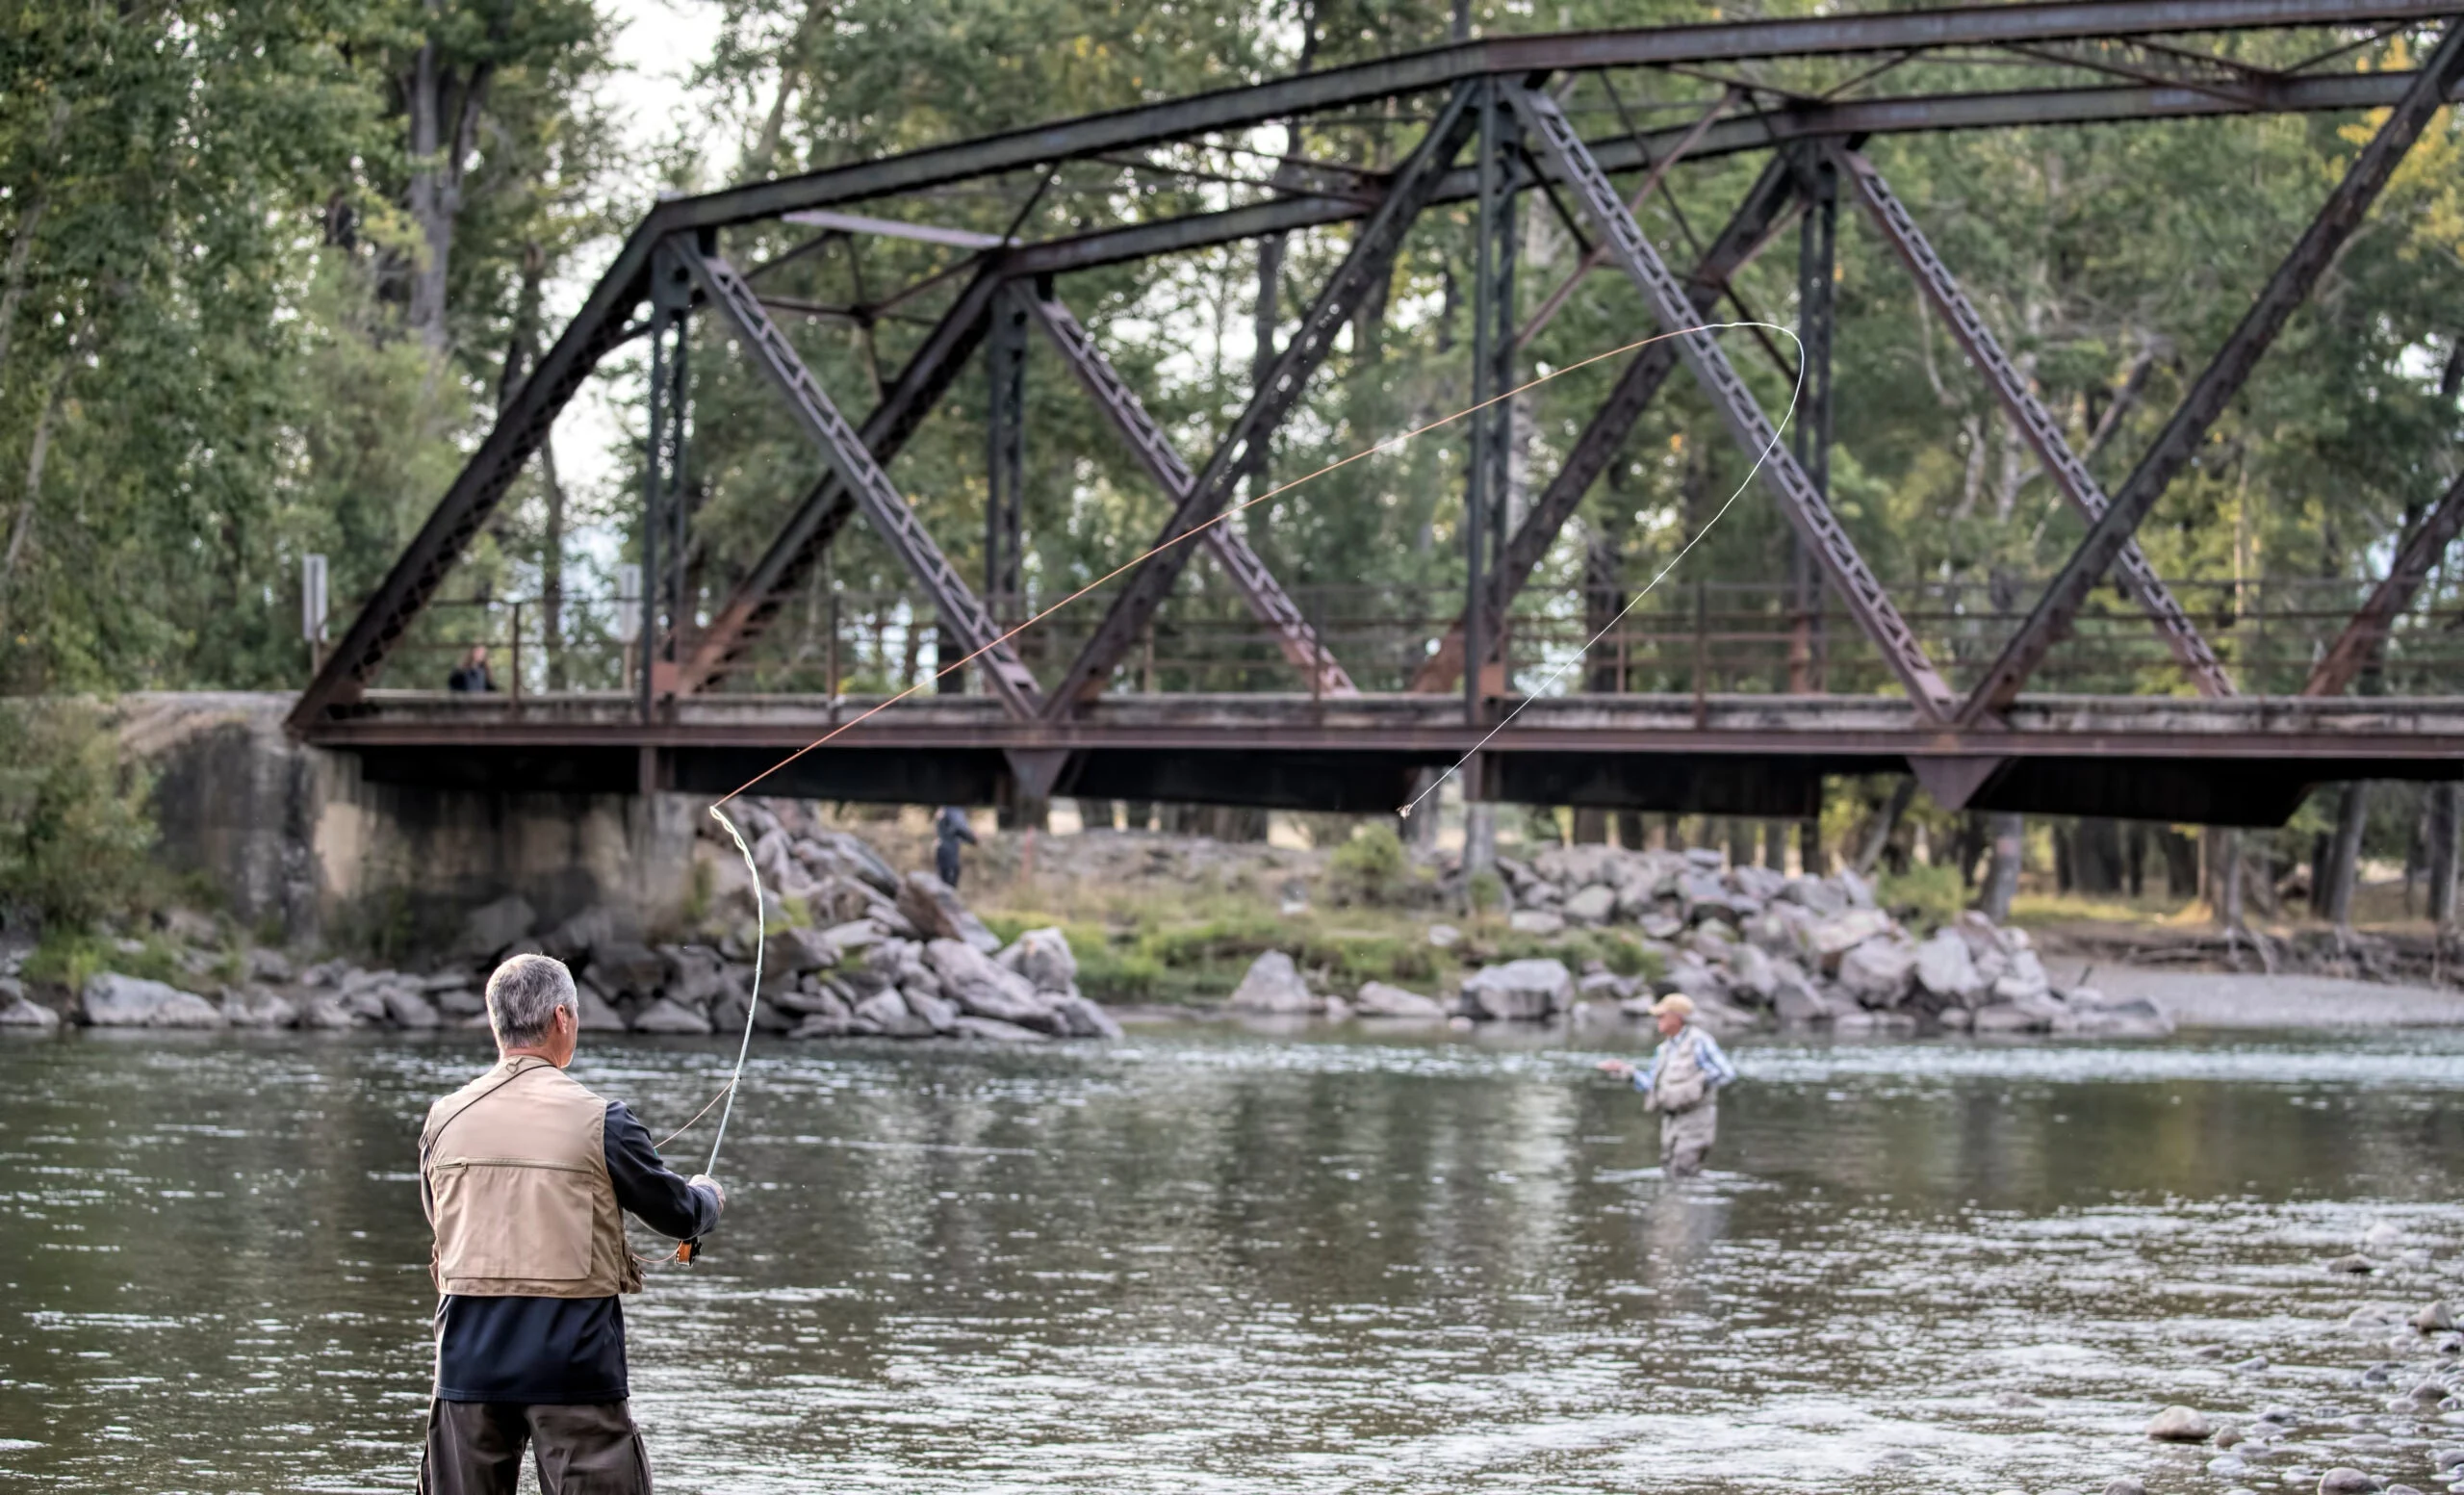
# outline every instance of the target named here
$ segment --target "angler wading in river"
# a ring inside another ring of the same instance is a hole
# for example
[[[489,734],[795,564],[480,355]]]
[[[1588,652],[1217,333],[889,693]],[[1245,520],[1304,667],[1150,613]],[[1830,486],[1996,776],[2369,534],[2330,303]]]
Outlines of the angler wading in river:
[[[1660,1160],[1667,1177],[1689,1177],[1699,1173],[1717,1136],[1717,1092],[1737,1078],[1732,1065],[1710,1035],[1691,1021],[1695,1009],[1690,997],[1674,992],[1655,1002],[1652,1013],[1663,1040],[1646,1070],[1615,1058],[1601,1062],[1600,1070],[1630,1082],[1646,1095],[1646,1104],[1661,1114]]]
[[[526,1444],[532,1446],[544,1495],[633,1495],[651,1489],[646,1453],[630,1416],[620,1294],[642,1289],[641,1266],[627,1245],[623,1216],[629,1211],[660,1234],[690,1241],[715,1226],[725,1195],[709,1176],[681,1177],[664,1167],[647,1131],[623,1103],[601,1098],[563,1073],[577,1046],[579,1001],[565,965],[540,955],[518,955],[499,966],[486,986],[486,1007],[501,1057],[488,1072],[432,1107],[420,1141],[422,1203],[433,1230],[431,1271],[437,1289],[435,1382],[419,1483],[423,1495],[513,1495]]]

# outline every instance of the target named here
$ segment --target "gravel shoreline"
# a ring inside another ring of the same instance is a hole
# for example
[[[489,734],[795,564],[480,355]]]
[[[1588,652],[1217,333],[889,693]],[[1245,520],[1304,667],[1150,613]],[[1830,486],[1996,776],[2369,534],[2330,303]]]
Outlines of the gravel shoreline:
[[[2079,985],[2090,967],[2093,985],[2113,998],[2146,999],[2180,1028],[2239,1029],[2305,1029],[2375,1028],[2464,1025],[2464,992],[2451,989],[2385,984],[2323,976],[2137,969],[2126,966],[2066,958],[2044,962],[2058,985]]]

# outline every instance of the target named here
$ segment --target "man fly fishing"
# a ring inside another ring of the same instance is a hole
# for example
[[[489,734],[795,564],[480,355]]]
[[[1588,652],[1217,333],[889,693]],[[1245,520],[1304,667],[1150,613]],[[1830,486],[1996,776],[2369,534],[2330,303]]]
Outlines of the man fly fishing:
[[[486,1005],[500,1060],[481,1077],[432,1106],[420,1144],[422,1203],[434,1231],[430,1270],[438,1291],[434,1389],[418,1488],[424,1495],[514,1495],[526,1443],[532,1448],[543,1495],[647,1495],[651,1487],[646,1452],[631,1418],[620,1294],[640,1291],[643,1273],[624,1235],[627,1211],[664,1235],[691,1241],[716,1225],[725,1193],[708,1175],[684,1178],[665,1168],[647,1130],[622,1102],[603,1099],[564,1074],[578,1041],[578,992],[566,966],[542,955],[505,960],[486,984]]]
[[[1691,1020],[1696,1010],[1692,999],[1681,993],[1670,993],[1654,1004],[1652,1012],[1662,1040],[1646,1070],[1615,1058],[1602,1061],[1598,1068],[1644,1092],[1647,1105],[1661,1114],[1661,1160],[1665,1176],[1680,1178],[1698,1174],[1717,1134],[1717,1091],[1735,1080],[1736,1071],[1714,1039]]]

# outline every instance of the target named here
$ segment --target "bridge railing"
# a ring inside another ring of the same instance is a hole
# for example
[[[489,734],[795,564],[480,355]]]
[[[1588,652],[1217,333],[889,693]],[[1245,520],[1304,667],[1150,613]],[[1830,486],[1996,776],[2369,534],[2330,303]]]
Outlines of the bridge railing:
[[[1518,597],[1502,633],[1505,693],[1895,694],[1891,674],[1835,600],[1803,607],[1785,582],[1670,580],[1645,595],[1578,586],[1532,586]],[[630,693],[637,683],[635,646],[621,636],[627,603],[609,595],[574,594],[551,610],[535,596],[438,600],[398,648],[379,685],[440,690],[474,645],[486,646],[497,690],[503,694]],[[792,603],[724,689],[873,695],[929,682],[938,659],[938,630],[929,602],[906,591],[847,589]],[[2295,694],[2369,591],[2366,581],[2309,579],[2189,580],[2168,583],[2246,694]],[[1116,671],[1110,688],[1122,692],[1305,692],[1311,684],[1236,598],[1194,587],[1172,597]],[[1408,690],[1458,612],[1460,589],[1302,585],[1289,589],[1324,646],[1366,692]],[[2190,682],[2132,601],[2104,587],[2034,680],[2034,691],[2092,694],[2186,694]],[[1994,582],[1927,580],[1897,585],[1892,593],[1939,669],[1958,686],[1971,683],[2024,618],[2042,579],[2016,578]],[[2356,688],[2399,695],[2464,695],[2464,588],[2428,587],[2388,632],[2378,668]],[[1057,677],[1101,617],[1109,597],[1096,593],[1017,636],[1019,655],[1045,680]],[[1033,594],[996,610],[1014,623],[1046,604]]]

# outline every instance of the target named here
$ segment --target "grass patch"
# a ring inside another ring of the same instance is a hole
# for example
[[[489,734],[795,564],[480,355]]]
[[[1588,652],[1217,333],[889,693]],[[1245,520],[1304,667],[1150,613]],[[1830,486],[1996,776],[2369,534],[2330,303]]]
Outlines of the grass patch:
[[[78,992],[92,975],[109,972],[186,986],[192,979],[167,943],[151,938],[141,940],[137,950],[120,950],[116,941],[90,932],[47,932],[24,964],[22,973],[29,982]]]

